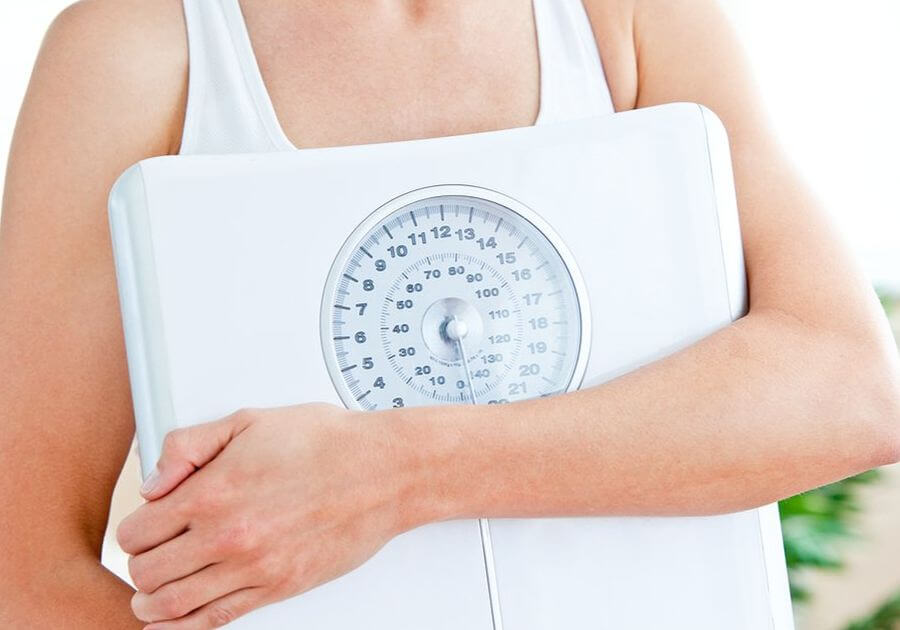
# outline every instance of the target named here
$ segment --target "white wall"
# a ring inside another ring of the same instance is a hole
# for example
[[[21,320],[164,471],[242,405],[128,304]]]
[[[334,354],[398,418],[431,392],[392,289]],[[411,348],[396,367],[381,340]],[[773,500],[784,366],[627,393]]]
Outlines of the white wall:
[[[743,0],[738,21],[763,91],[783,142],[841,224],[877,283],[900,290],[900,121],[900,3],[894,0]]]

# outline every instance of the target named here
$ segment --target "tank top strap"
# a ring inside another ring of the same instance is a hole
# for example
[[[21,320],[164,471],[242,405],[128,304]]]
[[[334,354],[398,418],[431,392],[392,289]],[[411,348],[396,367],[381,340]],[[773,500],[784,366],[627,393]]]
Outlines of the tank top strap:
[[[614,113],[615,109],[592,28],[582,0],[532,0],[538,41],[541,72],[541,104],[537,123],[556,122]]]
[[[180,154],[215,153],[268,152],[291,149],[275,119],[271,103],[258,69],[238,0],[183,0],[188,39],[189,61],[188,99]]]

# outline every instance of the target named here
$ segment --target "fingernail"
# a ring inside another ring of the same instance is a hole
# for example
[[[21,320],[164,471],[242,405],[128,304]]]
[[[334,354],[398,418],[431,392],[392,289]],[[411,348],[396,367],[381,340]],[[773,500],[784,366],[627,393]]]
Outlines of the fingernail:
[[[148,477],[143,483],[140,490],[141,494],[145,495],[150,493],[155,490],[159,483],[160,477],[159,473],[158,468],[155,467]]]

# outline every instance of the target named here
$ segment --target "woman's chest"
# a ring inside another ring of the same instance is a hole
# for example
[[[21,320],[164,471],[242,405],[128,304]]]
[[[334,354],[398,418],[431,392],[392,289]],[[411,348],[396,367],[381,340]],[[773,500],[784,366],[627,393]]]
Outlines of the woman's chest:
[[[277,3],[272,0],[244,0],[242,7],[259,68],[280,123],[287,137],[299,146],[331,146],[460,134],[534,124],[541,109],[542,52],[539,39],[540,15],[533,9],[532,0],[455,0],[325,3],[307,2]]]

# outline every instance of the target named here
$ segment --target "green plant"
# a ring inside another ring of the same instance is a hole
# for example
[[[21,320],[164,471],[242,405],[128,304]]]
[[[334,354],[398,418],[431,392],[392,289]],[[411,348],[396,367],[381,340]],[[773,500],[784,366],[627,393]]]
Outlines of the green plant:
[[[900,304],[900,296],[885,292],[879,292],[879,298],[883,308],[890,317]]]
[[[867,617],[857,621],[848,626],[846,630],[897,630],[900,626],[900,590],[894,596],[889,599],[883,604],[873,613]]]
[[[779,505],[782,523],[786,557],[789,573],[792,599],[796,602],[805,602],[812,596],[803,582],[804,569],[824,569],[835,570],[843,568],[842,541],[853,536],[853,516],[861,510],[857,490],[859,486],[872,483],[879,478],[877,469],[783,500]]]

